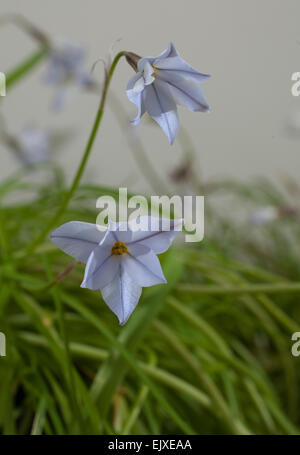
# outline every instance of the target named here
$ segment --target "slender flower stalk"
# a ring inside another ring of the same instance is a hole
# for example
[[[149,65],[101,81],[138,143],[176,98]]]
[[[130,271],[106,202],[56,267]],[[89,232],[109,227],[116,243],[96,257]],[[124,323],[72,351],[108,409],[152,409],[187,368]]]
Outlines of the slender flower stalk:
[[[76,190],[77,189],[83,173],[96,137],[101,121],[103,114],[109,86],[115,69],[119,61],[122,57],[127,55],[127,51],[122,51],[117,54],[112,63],[109,70],[105,81],[99,106],[93,126],[83,155],[70,188],[67,192],[60,207],[58,209],[54,216],[45,227],[38,237],[29,245],[26,251],[26,254],[31,254],[36,248],[45,238],[56,225],[66,209]]]
[[[177,286],[176,290],[182,292],[188,292],[194,294],[217,295],[225,295],[230,294],[234,295],[247,294],[256,294],[261,293],[265,294],[292,293],[300,293],[300,282],[279,282],[277,283],[266,283],[253,284],[237,286],[227,286],[201,285],[186,283]]]
[[[49,36],[42,30],[27,18],[21,14],[17,13],[7,13],[0,16],[0,26],[10,23],[14,24],[21,29],[27,34],[40,43],[44,47],[51,48],[51,40]]]

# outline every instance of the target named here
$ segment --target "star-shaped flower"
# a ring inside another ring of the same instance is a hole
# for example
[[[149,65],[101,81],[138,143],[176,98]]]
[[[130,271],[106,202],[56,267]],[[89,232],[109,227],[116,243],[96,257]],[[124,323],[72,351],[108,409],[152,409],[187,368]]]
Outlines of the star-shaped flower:
[[[51,240],[65,252],[79,261],[86,263],[84,278],[81,287],[101,291],[104,300],[112,311],[116,314],[121,325],[125,324],[138,302],[143,288],[166,282],[157,255],[166,251],[182,227],[182,220],[168,220],[149,217],[140,217],[138,229],[133,229],[132,223],[123,222],[117,223],[110,222],[106,232],[98,230],[96,224],[74,221],[62,225],[51,234]]]
[[[163,52],[158,58],[148,57],[139,59],[137,63],[137,74],[131,78],[127,86],[127,97],[138,107],[138,114],[132,124],[138,124],[142,115],[146,112],[156,121],[166,134],[171,144],[173,143],[178,131],[179,125],[179,121],[177,111],[177,105],[182,105],[193,111],[210,112],[209,107],[204,97],[202,89],[199,83],[204,81],[210,76],[201,73],[186,63],[178,54],[173,44],[170,43],[168,49]]]

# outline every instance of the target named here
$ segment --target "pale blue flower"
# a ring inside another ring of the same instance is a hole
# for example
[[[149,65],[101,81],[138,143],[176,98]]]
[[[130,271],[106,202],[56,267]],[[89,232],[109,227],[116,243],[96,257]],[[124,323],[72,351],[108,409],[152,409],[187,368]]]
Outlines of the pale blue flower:
[[[51,240],[65,252],[79,261],[86,263],[84,278],[81,287],[101,291],[104,300],[112,311],[116,314],[121,325],[125,324],[138,302],[143,288],[166,282],[157,255],[167,250],[182,227],[182,220],[170,221],[170,230],[163,224],[170,220],[157,219],[149,217],[139,217],[140,224],[139,229],[133,229],[131,223],[116,223],[110,222],[106,232],[97,230],[97,225],[78,221],[69,222],[61,226],[51,234]]]
[[[258,209],[253,212],[250,217],[250,220],[252,224],[260,226],[271,222],[275,220],[279,217],[279,209],[273,206],[266,206]]]
[[[127,97],[138,107],[138,114],[132,124],[138,124],[142,115],[146,112],[156,121],[166,134],[171,144],[173,143],[179,128],[179,122],[177,110],[177,105],[182,105],[193,111],[209,112],[209,107],[204,97],[200,83],[206,80],[210,76],[201,73],[186,63],[178,54],[173,44],[170,43],[168,49],[163,52],[160,56],[155,58],[149,57],[141,58],[137,63],[137,74],[131,78],[127,86]]]
[[[67,41],[60,40],[53,47],[49,60],[48,67],[44,76],[44,81],[49,84],[55,86],[57,89],[57,93],[54,99],[53,106],[54,110],[59,110],[65,105],[70,94],[70,87],[87,87],[93,82],[89,74],[83,70],[83,64],[86,56],[86,52],[82,47]]]
[[[33,165],[47,161],[49,159],[50,151],[50,138],[48,134],[44,131],[38,128],[32,127],[24,127],[20,132],[15,138],[16,152],[18,156],[25,165]]]

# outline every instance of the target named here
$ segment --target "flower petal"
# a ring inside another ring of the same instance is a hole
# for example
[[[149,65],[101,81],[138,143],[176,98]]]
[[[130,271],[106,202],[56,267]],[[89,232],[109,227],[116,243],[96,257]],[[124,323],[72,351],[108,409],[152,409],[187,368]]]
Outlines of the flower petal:
[[[130,79],[127,85],[126,92],[129,99],[134,103],[135,103],[136,96],[144,87],[144,81],[143,76],[141,72],[138,72]]]
[[[93,83],[93,79],[91,75],[90,74],[83,71],[78,71],[76,75],[76,81],[79,86],[84,87],[88,87],[92,85]]]
[[[131,276],[132,280],[138,284],[139,286],[146,287],[152,286],[158,284],[166,283],[166,280],[163,274],[160,263],[156,255],[150,248],[147,248],[143,245],[135,244],[130,247],[129,254],[124,255],[122,262],[127,273]]]
[[[153,62],[153,64],[157,69],[162,70],[167,74],[170,73],[175,72],[185,78],[194,80],[198,82],[204,81],[211,76],[206,74],[201,73],[188,64],[179,56],[174,57],[170,57],[162,59],[158,59]]]
[[[174,45],[172,42],[170,42],[167,49],[160,54],[155,60],[160,60],[171,57],[175,57],[179,55],[178,54]]]
[[[129,100],[137,106],[138,110],[137,117],[131,122],[135,125],[137,125],[145,111],[142,94],[142,90],[144,89],[144,80],[141,73],[138,73],[132,77],[129,82],[127,86],[126,92],[129,99]]]
[[[115,242],[123,242],[128,243],[132,240],[132,236],[133,234],[128,223],[123,221],[119,222],[115,222],[110,220],[109,223],[109,232],[113,237]],[[106,240],[103,240],[103,244],[104,242]]]
[[[130,249],[137,244],[145,246],[151,249],[155,254],[160,254],[166,251],[170,246],[174,239],[182,229],[183,221],[182,219],[170,220],[145,216],[139,217],[138,221],[140,225],[140,230],[133,231],[132,241],[128,245]]]
[[[158,61],[162,59],[164,59],[168,57],[174,57],[178,55],[174,45],[172,44],[174,43],[169,43],[168,48],[164,51],[157,57],[144,57],[139,60],[137,65],[138,69],[138,71],[143,71],[146,62],[153,66],[153,61]]]
[[[92,251],[97,247],[104,237],[105,233],[98,230],[95,224],[88,223],[77,221],[72,221],[64,224],[51,233],[50,238],[57,246],[65,252],[79,261],[86,263]]]
[[[162,85],[168,85],[171,95],[176,104],[182,105],[193,111],[209,112],[210,109],[204,97],[202,88],[199,84],[192,80],[185,79],[178,75],[174,74],[164,74],[169,72],[161,71],[160,70],[158,79]]]
[[[51,62],[46,72],[43,76],[42,78],[43,82],[50,84],[54,84],[53,85],[61,83],[64,79],[64,74],[65,74],[63,69],[60,65],[56,65]]]
[[[157,79],[156,79],[154,83],[145,87],[143,94],[144,104],[147,112],[160,126],[168,137],[170,144],[173,144],[179,128],[179,122],[176,105],[169,90],[167,85]]]
[[[111,282],[114,278],[118,271],[119,265],[119,257],[115,256],[111,256],[111,250],[110,246],[104,246],[103,245],[96,247],[91,254],[87,262],[83,281],[81,285],[82,288],[88,288],[92,290],[96,290],[101,289]]]
[[[144,85],[150,85],[155,79],[154,75],[153,77],[154,72],[154,68],[153,67],[149,62],[149,61],[145,59],[143,66],[143,73]]]
[[[142,291],[141,287],[134,282],[120,262],[118,272],[112,282],[111,282],[101,290],[102,296],[104,300],[109,307],[117,316],[121,325],[125,324],[138,303]]]
[[[144,79],[142,76],[138,78],[135,83],[132,89],[133,92],[135,93],[139,93],[143,90],[145,85],[144,80]]]
[[[142,93],[139,93],[139,94],[136,99],[137,102],[136,103],[138,110],[136,118],[131,121],[131,122],[133,125],[137,125],[145,112],[145,105],[144,105]]]
[[[55,94],[51,104],[51,108],[55,111],[57,112],[62,110],[67,104],[70,98],[71,98],[70,87],[65,84],[60,87]]]

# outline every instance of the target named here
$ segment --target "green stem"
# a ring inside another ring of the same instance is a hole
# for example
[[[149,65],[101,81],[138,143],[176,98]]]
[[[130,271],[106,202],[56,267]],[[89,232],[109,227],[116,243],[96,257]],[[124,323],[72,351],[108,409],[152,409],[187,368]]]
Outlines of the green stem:
[[[88,159],[97,134],[103,114],[105,103],[110,82],[117,64],[121,57],[125,56],[127,52],[123,51],[118,53],[114,59],[107,75],[103,89],[99,107],[87,144],[86,148],[70,188],[66,194],[61,205],[53,217],[40,234],[29,246],[26,251],[26,255],[30,255],[56,225],[66,209],[78,186],[86,165]]]
[[[131,431],[135,424],[138,420],[140,414],[145,405],[149,392],[149,388],[147,385],[143,384],[139,392],[133,407],[131,411],[127,417],[122,429],[121,434],[126,435],[130,434]],[[152,351],[145,348],[146,352],[148,352],[149,358],[149,365],[155,366],[157,362],[157,358]]]
[[[41,435],[43,432],[43,427],[45,422],[46,406],[47,405],[46,398],[43,396],[40,401],[33,422],[31,433],[31,435]]]
[[[126,348],[110,331],[100,318],[74,298],[62,292],[64,302],[83,317],[87,321],[96,327],[99,332],[104,336],[111,346],[116,348],[121,355],[132,370],[143,382],[150,389],[152,394],[167,414],[185,434],[195,434],[194,431],[188,423],[184,421],[178,413],[173,408],[159,388],[153,383],[143,371],[133,355]]]
[[[66,363],[66,374],[67,384],[69,388],[69,392],[73,409],[73,419],[77,414],[79,419],[81,418],[80,409],[78,404],[76,395],[75,390],[75,381],[73,373],[73,367],[70,353],[68,336],[67,331],[64,312],[63,305],[57,288],[51,289],[51,293],[56,309],[58,315],[58,319],[60,330],[60,335],[62,340],[64,344],[65,357]],[[46,254],[44,257],[44,261],[47,277],[48,280],[53,281],[53,276],[52,271],[47,260]],[[76,421],[74,419],[73,423],[74,425]]]
[[[273,302],[273,301],[268,298],[268,296],[262,294],[257,296],[257,298],[274,318],[276,320],[284,327],[286,328],[288,332],[291,331],[292,333],[300,330],[300,328],[297,322],[296,322],[287,315],[279,308]]]
[[[7,73],[6,80],[6,89],[9,89],[15,84],[24,76],[32,70],[48,55],[49,49],[45,47],[40,49],[27,58],[19,65],[11,71]]]
[[[254,294],[263,293],[267,294],[286,293],[300,292],[300,282],[282,282],[284,283],[268,284],[242,285],[243,286],[227,286],[201,285],[185,283],[177,286],[175,290],[182,292],[186,292],[198,294],[217,295],[236,294]]]
[[[180,393],[185,394],[197,402],[201,406],[209,409],[212,405],[211,400],[205,393],[186,381],[167,371],[150,364],[140,361],[136,361],[142,370],[146,373],[153,379],[168,387],[173,389]],[[104,361],[109,357],[110,353],[103,349],[97,347],[86,345],[76,342],[70,342],[70,350],[73,356],[86,358],[98,361]],[[18,337],[29,344],[42,347],[48,347],[48,342],[46,338],[35,333],[24,331],[18,331]]]
[[[142,385],[135,402],[133,408],[127,417],[124,425],[121,432],[121,435],[129,435],[139,416],[143,407],[145,401],[148,395],[149,391],[149,390],[148,386],[144,385]]]
[[[212,409],[216,416],[221,419],[234,434],[240,434],[242,435],[251,434],[251,431],[239,420],[234,417],[231,412],[220,391],[211,378],[202,368],[197,359],[194,358],[181,342],[176,335],[175,335],[160,321],[156,320],[153,324],[156,330],[163,336],[166,341],[178,354],[194,371],[198,377],[211,400],[213,404]]]
[[[217,356],[229,364],[239,376],[242,375],[248,378],[267,395],[271,392],[270,383],[260,374],[255,369],[250,367],[240,359],[234,356],[225,339],[220,336],[212,326],[197,313],[187,306],[178,301],[173,297],[169,296],[166,300],[166,304],[168,305],[179,314],[181,318],[184,318],[187,322],[191,324],[202,333],[215,345]]]

